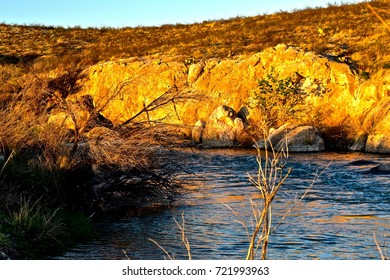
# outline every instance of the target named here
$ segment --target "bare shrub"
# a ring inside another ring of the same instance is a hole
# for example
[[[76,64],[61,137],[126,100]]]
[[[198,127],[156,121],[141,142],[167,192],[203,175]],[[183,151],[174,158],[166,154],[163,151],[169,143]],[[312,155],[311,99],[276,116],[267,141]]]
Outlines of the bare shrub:
[[[263,159],[259,151],[257,158],[258,166],[259,166],[258,170],[257,179],[250,176],[250,180],[255,187],[258,188],[262,196],[263,205],[260,209],[252,200],[251,203],[253,214],[255,221],[254,228],[250,234],[248,251],[246,258],[248,260],[252,260],[256,258],[259,248],[261,248],[260,258],[264,260],[267,255],[268,241],[271,234],[272,216],[272,203],[279,189],[283,184],[292,170],[288,168],[285,173],[285,163],[283,159],[287,157],[287,153],[282,150],[278,151],[272,149],[272,153],[270,155],[268,151],[265,152],[265,158]]]

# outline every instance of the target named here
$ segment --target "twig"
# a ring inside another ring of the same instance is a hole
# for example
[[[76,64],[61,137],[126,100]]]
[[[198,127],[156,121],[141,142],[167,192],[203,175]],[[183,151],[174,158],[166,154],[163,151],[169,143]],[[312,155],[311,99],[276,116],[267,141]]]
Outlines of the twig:
[[[169,260],[174,260],[166,250],[156,241],[150,238],[147,239],[152,242],[156,245],[165,253]]]
[[[146,105],[146,104],[143,105],[143,109],[142,109],[137,113],[129,119],[122,123],[121,126],[125,126],[144,113],[149,114],[147,113],[163,106],[168,104],[174,100],[177,96],[179,93],[177,87],[173,87],[168,90],[155,99],[150,103]],[[173,97],[169,95],[173,93]]]
[[[384,20],[375,10],[371,5],[370,3],[367,3],[367,6],[371,11],[381,22],[390,33],[390,28],[389,26]]]
[[[3,165],[1,170],[0,171],[0,176],[1,176],[5,168],[8,163],[13,157],[15,153],[15,152],[14,148],[11,153],[8,157],[4,164]]]
[[[295,208],[306,196],[310,190],[314,185],[317,181],[320,176],[327,170],[331,163],[329,162],[324,168],[321,172],[316,174],[312,182],[301,197],[293,204],[289,210],[285,213],[281,219],[273,228],[271,232],[273,232],[285,219]]]
[[[182,241],[186,248],[188,257],[188,260],[190,260],[192,259],[191,254],[191,250],[189,241],[187,237],[186,238],[185,230],[185,226],[184,211],[182,214],[182,224],[181,226],[175,218],[174,219],[175,222],[179,228],[181,232]]]
[[[373,233],[374,241],[380,254],[382,260],[386,260],[387,259],[383,253],[383,252],[380,246],[376,237],[376,235],[377,234]]]
[[[278,191],[285,181],[291,172],[291,167],[286,173],[282,172],[285,166],[281,161],[282,157],[287,157],[289,153],[282,150],[275,151],[270,142],[272,158],[267,148],[265,151],[265,159],[263,160],[259,148],[257,157],[258,169],[257,180],[249,175],[249,180],[255,187],[259,189],[262,195],[263,205],[262,211],[261,209],[260,211],[251,199],[251,204],[252,210],[256,224],[251,236],[247,253],[246,259],[250,261],[254,259],[260,247],[261,247],[261,259],[264,260],[266,259],[269,237],[271,233],[272,217],[272,203]]]
[[[122,249],[122,251],[126,257],[128,259],[126,260],[131,260],[128,255],[127,253],[128,252]]]
[[[251,237],[249,233],[249,231],[248,227],[245,222],[243,218],[241,218],[237,212],[238,211],[236,211],[228,205],[226,204],[224,204],[227,208],[231,210],[234,215],[239,219],[237,220],[233,220],[235,221],[242,225],[245,228],[248,240],[249,242],[251,238]]]

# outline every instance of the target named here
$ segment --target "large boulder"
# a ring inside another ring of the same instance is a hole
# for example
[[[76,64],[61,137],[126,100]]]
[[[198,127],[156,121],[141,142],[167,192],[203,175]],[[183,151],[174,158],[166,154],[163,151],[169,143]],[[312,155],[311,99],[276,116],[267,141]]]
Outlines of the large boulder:
[[[377,166],[374,167],[369,170],[370,173],[377,174],[390,174],[390,162],[384,162],[382,163],[381,163]]]
[[[373,153],[390,153],[390,97],[382,99],[367,115],[365,119],[363,124],[363,128],[368,131],[368,135],[367,140],[365,144],[365,151]]]
[[[368,136],[367,133],[359,133],[353,144],[349,149],[350,151],[361,152],[365,150],[367,140]]]
[[[317,152],[325,150],[325,145],[324,141],[319,134],[318,130],[314,127],[310,126],[299,126],[291,131],[287,136],[286,141],[286,146],[290,152]],[[280,147],[276,146],[277,150]],[[283,145],[283,143],[280,144]]]
[[[207,121],[204,129],[202,138],[203,142],[206,146],[221,147],[230,146],[234,146],[235,142],[234,120],[236,116],[236,112],[231,108],[227,106],[223,105],[218,107],[214,111],[210,116]]]
[[[250,141],[249,135],[245,129],[245,124],[242,119],[237,117],[235,110],[227,106],[224,105],[217,107],[209,117],[206,122],[198,121],[195,125],[192,131],[192,138],[196,143],[200,143],[210,147],[230,147],[238,145],[244,145]]]
[[[286,150],[290,152],[319,152],[325,150],[325,145],[324,141],[315,127],[309,126],[305,126],[285,125],[273,131],[272,131],[267,139],[258,142],[258,147],[262,149],[268,149],[272,147],[275,150]]]
[[[200,120],[198,120],[195,125],[193,129],[192,130],[192,140],[196,143],[201,143],[203,139],[202,140],[203,131],[205,127],[206,123],[204,121]]]
[[[290,132],[298,126],[295,125],[284,125],[276,129],[272,129],[270,130],[268,138],[259,140],[256,145],[261,149],[265,149],[274,148],[285,139]]]
[[[365,149],[366,152],[375,153],[390,153],[390,135],[388,134],[380,134],[376,133],[378,134],[370,135],[368,136]]]

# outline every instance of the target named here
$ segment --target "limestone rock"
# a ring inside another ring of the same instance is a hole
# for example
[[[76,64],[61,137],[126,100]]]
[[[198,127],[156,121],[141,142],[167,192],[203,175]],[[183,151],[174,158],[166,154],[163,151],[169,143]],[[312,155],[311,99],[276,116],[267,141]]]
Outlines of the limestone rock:
[[[365,119],[363,124],[366,130],[370,132],[368,136],[365,148],[365,152],[380,153],[390,153],[390,97],[386,97],[370,111],[370,112]]]
[[[377,174],[390,174],[390,163],[388,162],[383,162],[385,163],[381,163],[377,166],[370,169],[370,173]]]
[[[388,133],[387,135],[381,134],[372,134],[374,135],[369,135],[367,141],[365,149],[366,152],[375,153],[390,153],[390,136]]]
[[[252,143],[252,139],[246,130],[246,124],[242,119],[237,117],[235,110],[227,106],[224,105],[217,107],[207,120],[206,122],[198,121],[195,125],[192,131],[192,140],[197,143],[202,143],[206,146],[213,147],[230,147],[238,145],[245,146],[249,146],[248,143]]]
[[[289,152],[319,152],[325,150],[325,145],[324,141],[319,134],[318,130],[311,126],[299,126],[291,131],[287,136],[286,140],[288,140],[286,144]],[[283,145],[283,143],[279,143],[276,147],[277,150],[279,148],[279,144]]]
[[[261,149],[268,149],[272,147],[275,148],[282,140],[286,138],[286,137],[291,131],[297,127],[296,125],[284,125],[276,129],[270,129],[269,135],[267,139],[262,139],[257,142],[257,146]]]
[[[202,137],[203,131],[205,127],[206,123],[204,121],[200,120],[198,120],[195,125],[193,129],[192,130],[192,139],[195,143],[199,143],[198,144],[202,142]]]
[[[233,109],[227,106],[223,105],[216,108],[210,116],[207,121],[205,127],[203,131],[203,142],[206,146],[219,147],[223,147],[234,146],[235,142],[235,132],[234,128],[235,126],[234,121],[236,113]]]
[[[259,90],[259,81],[271,74],[277,80],[292,78],[306,94],[304,107],[310,111],[298,117],[301,123],[308,123],[315,120],[318,127],[336,127],[346,124],[359,124],[358,130],[364,131],[368,136],[366,151],[379,152],[389,152],[390,118],[386,104],[389,100],[390,84],[390,69],[384,69],[363,82],[350,68],[348,64],[334,61],[314,53],[282,44],[252,55],[245,55],[222,59],[208,59],[189,65],[172,57],[161,56],[157,61],[153,57],[133,58],[100,63],[87,68],[82,74],[80,91],[67,97],[67,102],[75,107],[83,97],[89,97],[94,110],[110,121],[114,126],[120,125],[136,116],[135,122],[161,122],[189,127],[199,120],[207,120],[221,103],[236,109],[248,106],[251,94]],[[212,139],[224,139],[225,143],[242,142],[250,141],[250,137],[240,128],[241,124],[233,122],[238,117],[245,123],[261,123],[263,116],[254,112],[260,108],[250,108],[250,114],[244,111],[240,112],[234,117],[220,123],[223,129],[210,131],[211,124],[206,124],[206,141]],[[75,129],[74,122],[67,112],[54,109],[51,114],[49,121],[67,125],[71,129]],[[75,108],[70,108],[75,114],[79,127],[84,127],[83,120],[89,119],[91,111]],[[205,132],[199,126],[194,131],[194,140],[198,143]],[[150,104],[154,109],[146,112],[144,108]],[[360,150],[364,141],[352,148]],[[153,106],[158,103],[163,106]]]
[[[342,115],[335,119],[335,114],[324,114],[324,123],[337,122],[356,110],[353,100],[358,81],[349,68],[347,64],[339,63],[306,51],[284,45],[279,45],[253,55],[222,59],[209,59],[187,66],[184,62],[174,61],[170,58],[160,57],[160,63],[156,63],[152,58],[139,58],[101,63],[90,67],[83,73],[85,77],[80,83],[84,85],[77,96],[90,96],[96,109],[115,125],[121,124],[141,112],[145,105],[150,104],[171,88],[176,88],[187,96],[181,95],[155,110],[139,114],[137,120],[142,121],[163,119],[165,123],[185,125],[192,125],[199,119],[206,120],[221,103],[233,108],[242,108],[247,104],[250,92],[257,89],[259,79],[263,79],[269,74],[274,74],[276,79],[299,76],[299,80],[313,87],[315,92],[324,90],[328,91],[327,102],[331,104],[330,108],[336,108],[344,104],[349,104],[347,112],[342,111]],[[321,98],[315,98],[311,101],[310,106],[324,107],[324,103]],[[250,117],[256,122],[256,117]]]
[[[378,168],[380,171],[390,173],[390,163],[381,163]]]
[[[348,149],[351,151],[361,152],[365,150],[367,140],[368,136],[368,134],[364,133],[362,133],[358,135],[355,141],[351,147]]]
[[[249,147],[253,145],[254,141],[251,135],[247,132],[245,123],[245,119],[243,120],[242,118],[238,117],[236,119],[235,117],[234,123],[235,127],[233,128],[235,135],[235,142],[241,146],[244,147]],[[238,112],[237,116],[241,115]]]
[[[284,149],[290,152],[319,152],[325,150],[325,145],[324,141],[319,134],[318,130],[314,127],[310,126],[305,126],[285,125],[273,131],[267,139],[258,142],[258,146],[262,149],[270,149],[272,144],[273,150],[280,150]]]
[[[189,84],[193,84],[200,76],[202,73],[205,66],[205,63],[203,62],[198,62],[200,63],[192,64],[189,66],[188,75],[188,82]]]

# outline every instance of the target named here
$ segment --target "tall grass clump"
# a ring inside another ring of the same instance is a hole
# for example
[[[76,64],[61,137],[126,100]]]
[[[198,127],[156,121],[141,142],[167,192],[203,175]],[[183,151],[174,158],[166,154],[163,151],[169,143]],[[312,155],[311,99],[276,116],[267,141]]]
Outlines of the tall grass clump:
[[[4,203],[18,204],[21,195],[38,198],[45,196],[47,201],[56,202],[59,194],[62,177],[61,162],[62,157],[71,157],[72,150],[70,146],[65,145],[70,134],[65,127],[55,126],[47,123],[48,113],[46,106],[48,95],[47,80],[29,75],[20,80],[22,87],[19,92],[9,94],[0,103],[0,144],[2,156],[5,160],[0,161],[0,180],[1,184],[0,191],[0,197],[7,197],[9,201]]]
[[[96,236],[96,230],[92,223],[90,218],[81,213],[65,210],[60,207],[54,208],[43,202],[43,199],[30,199],[22,198],[19,202],[17,206],[10,206],[7,211],[0,211],[0,252],[13,258],[20,259],[39,259],[58,254],[68,247],[76,243],[90,240]]]
[[[59,209],[52,210],[43,206],[39,200],[33,201],[24,199],[20,204],[19,208],[14,210],[10,210],[9,218],[7,220],[8,224],[7,225],[16,245],[18,251],[23,253],[27,258],[35,258],[58,250],[62,245],[61,241],[63,240],[65,232],[65,228],[58,214]]]
[[[0,196],[5,197],[15,196],[11,199],[16,205],[21,195],[37,198],[45,197],[47,203],[91,211],[104,205],[113,204],[106,195],[112,198],[120,196],[125,200],[131,201],[127,195],[140,199],[149,195],[156,198],[170,196],[172,174],[175,170],[173,161],[169,160],[170,155],[162,142],[169,141],[169,133],[159,126],[150,126],[134,121],[126,126],[114,128],[111,124],[102,123],[97,120],[104,107],[94,108],[93,105],[83,108],[87,113],[85,118],[78,117],[73,106],[66,98],[79,90],[77,83],[79,77],[77,71],[63,74],[54,79],[43,75],[27,75],[19,79],[22,89],[4,97],[0,104],[0,144],[1,158],[0,165],[2,186],[0,188]],[[51,117],[56,111],[63,112],[66,117],[57,122],[51,121]],[[74,128],[69,127],[69,122]]]

